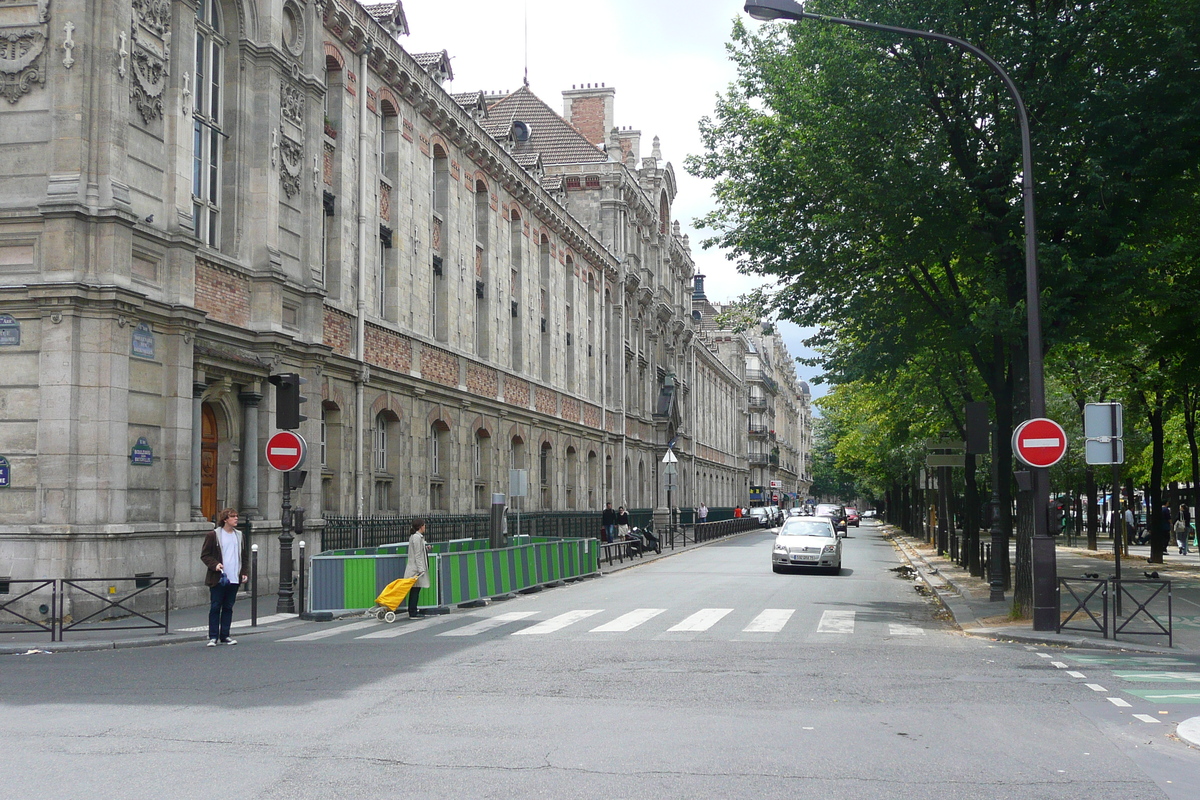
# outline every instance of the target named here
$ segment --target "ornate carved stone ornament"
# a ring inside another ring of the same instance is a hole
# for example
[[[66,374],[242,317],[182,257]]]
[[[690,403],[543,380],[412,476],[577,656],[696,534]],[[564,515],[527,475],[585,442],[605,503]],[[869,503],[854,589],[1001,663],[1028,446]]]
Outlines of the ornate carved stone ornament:
[[[300,178],[303,162],[303,146],[286,136],[280,136],[281,170],[281,180],[283,189],[289,198],[300,192]]]
[[[305,96],[302,88],[284,80],[281,84],[281,92],[280,99],[282,119],[292,123],[303,130],[305,103]]]
[[[134,79],[131,83],[130,95],[144,122],[148,123],[162,117],[162,97],[169,73],[170,47],[172,34],[170,28],[171,0],[133,0],[132,5],[131,65]]]
[[[0,27],[0,94],[15,104],[22,96],[30,91],[35,83],[44,84],[46,68],[45,50],[49,36],[49,0],[40,0],[35,4],[25,0],[0,0],[0,20],[5,21]]]

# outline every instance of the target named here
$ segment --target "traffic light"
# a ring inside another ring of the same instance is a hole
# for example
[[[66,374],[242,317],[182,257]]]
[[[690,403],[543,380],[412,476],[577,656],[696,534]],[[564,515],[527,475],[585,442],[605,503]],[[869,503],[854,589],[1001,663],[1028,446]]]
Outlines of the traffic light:
[[[308,418],[300,413],[300,406],[308,400],[300,394],[300,388],[307,380],[295,373],[283,373],[269,376],[269,381],[276,386],[276,424],[279,429],[286,430],[294,430],[300,427],[300,423]]]

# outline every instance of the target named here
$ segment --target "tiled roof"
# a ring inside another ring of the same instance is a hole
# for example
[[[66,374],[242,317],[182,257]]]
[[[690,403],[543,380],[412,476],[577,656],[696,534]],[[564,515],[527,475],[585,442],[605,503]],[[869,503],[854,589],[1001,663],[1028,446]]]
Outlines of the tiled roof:
[[[403,34],[409,33],[407,20],[403,10],[403,6],[401,0],[391,0],[391,2],[359,3],[370,16],[390,30]]]
[[[545,165],[606,162],[606,153],[587,141],[583,135],[536,96],[526,85],[510,94],[501,97],[489,96],[488,118],[482,122],[484,128],[496,139],[502,142],[508,138],[512,122],[519,120],[529,125],[532,136],[525,142],[513,142],[513,156],[535,153],[540,154]]]
[[[445,75],[448,80],[453,80],[453,73],[448,54],[446,50],[436,52],[426,53],[412,54],[413,58],[424,71],[429,72],[434,69],[440,69]]]

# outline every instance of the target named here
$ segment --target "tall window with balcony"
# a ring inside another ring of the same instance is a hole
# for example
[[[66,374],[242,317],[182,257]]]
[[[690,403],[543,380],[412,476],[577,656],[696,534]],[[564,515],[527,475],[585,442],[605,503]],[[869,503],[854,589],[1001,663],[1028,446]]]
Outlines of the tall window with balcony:
[[[488,186],[482,181],[477,181],[474,194],[475,238],[475,297],[476,355],[486,359],[491,357],[490,333],[491,326],[488,301],[490,245],[490,200]]]
[[[586,359],[585,366],[588,378],[588,397],[594,401],[598,399],[596,390],[597,372],[595,352],[597,346],[596,337],[596,321],[597,289],[594,275],[589,273],[587,285],[587,322]]]
[[[515,372],[524,371],[522,338],[523,334],[521,312],[523,243],[522,221],[519,213],[514,209],[511,213],[509,225],[510,237],[510,355],[511,368]]]
[[[378,171],[379,175],[377,205],[379,216],[379,256],[377,270],[377,294],[376,311],[380,317],[394,322],[398,320],[399,292],[397,253],[393,246],[393,200],[398,189],[399,150],[399,115],[389,100],[383,100],[380,104],[382,115],[379,121],[379,134],[377,143]]]
[[[568,446],[565,453],[565,463],[566,483],[565,487],[566,497],[566,509],[575,509],[577,501],[578,467],[578,453],[574,447]]]
[[[448,224],[450,177],[447,152],[439,145],[435,144],[433,148],[433,183],[432,190],[433,210],[431,240],[433,337],[439,341],[447,342],[449,333],[448,284],[446,276],[446,260],[448,248]]]
[[[548,237],[542,234],[539,246],[540,321],[541,380],[546,384],[551,380],[552,360],[552,351],[550,309],[550,265],[551,255]]]
[[[576,301],[575,296],[576,284],[573,259],[569,254],[565,259],[563,299],[565,303],[564,330],[564,347],[565,381],[567,392],[576,392],[575,379],[576,366],[575,362],[576,356],[575,341],[576,335],[574,310]]]
[[[193,106],[193,166],[192,185],[193,223],[196,237],[205,245],[215,248],[220,247],[221,178],[222,144],[226,134],[221,106],[224,99],[223,68],[226,41],[223,35],[219,0],[199,0],[196,6],[196,41],[194,79],[195,94]]]

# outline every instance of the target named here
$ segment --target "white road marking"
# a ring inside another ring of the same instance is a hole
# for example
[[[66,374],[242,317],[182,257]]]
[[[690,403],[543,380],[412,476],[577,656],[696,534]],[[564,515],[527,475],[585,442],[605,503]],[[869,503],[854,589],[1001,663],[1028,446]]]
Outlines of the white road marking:
[[[330,628],[326,628],[302,635],[281,639],[280,642],[299,642],[314,641],[326,638],[340,634],[377,626],[382,624],[375,620],[369,620]]]
[[[1109,702],[1110,702],[1116,706],[1126,708],[1131,707],[1131,704],[1124,700],[1120,698],[1114,697],[1108,697]]]
[[[823,613],[817,629],[817,633],[854,633],[855,611],[827,610]]]
[[[1134,714],[1133,717],[1145,723],[1160,724],[1160,720],[1150,715],[1140,714]]]
[[[257,621],[259,626],[267,625],[279,622],[298,619],[299,614],[275,614],[270,616],[260,617]],[[174,629],[178,632],[202,632],[208,630],[208,625]],[[242,628],[251,628],[251,620],[247,619],[233,622],[231,628],[241,629]]]
[[[436,616],[419,621],[389,625],[383,630],[358,636],[355,640],[366,639],[390,639],[449,621],[449,616]]]
[[[514,621],[520,620],[535,615],[533,611],[525,612],[507,612],[458,628],[438,634],[440,636],[473,636]]]
[[[1085,679],[1086,676],[1080,672],[1076,671],[1068,671],[1067,674],[1072,677],[1080,679]]]
[[[698,611],[676,625],[668,629],[668,632],[699,632],[707,630],[725,616],[733,611],[733,609],[721,608],[709,608]]]
[[[578,610],[570,611],[513,633],[512,635],[538,635],[550,633],[560,630],[588,617],[600,613],[604,609],[591,609],[589,610]]]
[[[1098,684],[1090,683],[1085,684],[1088,688],[1096,692],[1107,692],[1107,690],[1102,686]]]
[[[757,616],[744,628],[742,632],[759,632],[772,633],[781,631],[796,611],[793,609],[766,609]]]
[[[1042,658],[1051,659],[1052,657],[1050,654],[1038,652],[1035,654]]]
[[[594,628],[589,632],[627,632],[660,614],[664,613],[667,609],[655,608],[645,608],[631,611],[603,625]]]
[[[1051,665],[1059,669],[1067,669],[1068,665],[1066,663],[1057,661],[1051,661]]]
[[[889,636],[910,636],[925,635],[925,630],[917,626],[900,623],[889,623]]]

